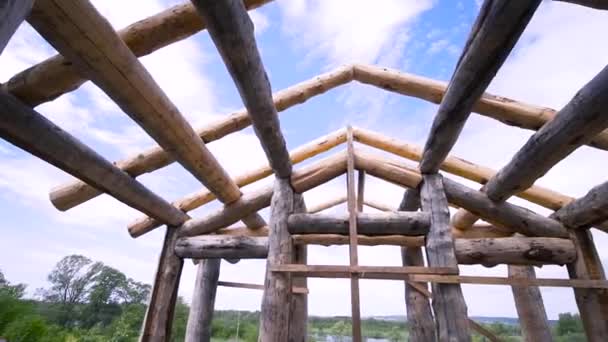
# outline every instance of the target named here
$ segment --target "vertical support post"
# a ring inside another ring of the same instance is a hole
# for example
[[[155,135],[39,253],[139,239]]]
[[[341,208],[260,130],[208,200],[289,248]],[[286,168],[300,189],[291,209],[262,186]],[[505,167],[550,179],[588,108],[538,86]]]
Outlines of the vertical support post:
[[[608,294],[606,289],[574,288],[575,297],[588,341],[593,342],[608,341]],[[605,280],[605,276],[603,268],[595,247],[591,233],[588,229],[578,229],[570,231],[571,238],[574,243],[577,250],[577,259],[574,263],[567,265],[569,274],[571,279],[586,279]]]
[[[405,281],[405,298],[409,331],[409,341],[416,342],[437,341],[434,327],[434,320],[429,300],[426,294],[412,286],[410,282]],[[424,266],[424,261],[421,247],[401,247],[402,262],[403,266]],[[407,189],[398,210],[401,211],[417,211],[420,205],[419,189]],[[417,283],[418,286],[428,289],[427,283]]]
[[[140,342],[161,342],[170,340],[171,330],[174,312],[183,264],[183,260],[175,255],[174,250],[175,245],[178,235],[178,230],[174,227],[167,226],[154,283],[152,289],[149,303],[143,323]]]
[[[365,175],[366,177],[365,171],[361,170],[358,171],[357,190],[357,211],[362,213],[364,205],[365,179]]]
[[[221,259],[202,259],[198,264],[197,269],[197,273],[192,301],[188,318],[185,340],[187,342],[210,342],[211,336],[211,325],[213,317],[215,301],[220,271]]]
[[[348,125],[347,130],[347,200],[349,215],[349,246],[350,266],[358,266],[357,237],[357,200],[355,192],[354,167],[354,157],[353,134],[352,127]],[[360,307],[359,282],[358,275],[351,273],[351,292],[352,332],[353,342],[362,342],[361,328]]]
[[[2,53],[6,45],[17,29],[27,16],[32,8],[33,0],[4,0],[0,2],[0,54]]]
[[[307,330],[308,326],[307,322],[308,316],[308,307],[307,294],[303,293],[299,294],[292,293],[290,318],[289,337],[289,342],[306,342],[308,334]],[[299,264],[307,264],[307,245],[293,245],[294,259],[294,263]],[[304,200],[302,194],[294,194],[294,212],[307,212]],[[292,280],[292,286],[295,287],[307,288],[307,277],[294,277]]]
[[[290,183],[290,178],[275,178],[273,195],[271,202],[271,211],[269,225],[269,249],[267,261],[264,293],[262,300],[260,320],[260,331],[259,340],[264,342],[269,341],[288,341],[289,335],[290,312],[291,302],[292,281],[290,273],[268,271],[272,266],[293,263],[293,248],[290,235],[287,228],[287,219],[296,207],[297,196]]]
[[[426,241],[426,255],[430,267],[448,267],[457,268],[458,264],[456,259],[450,224],[450,216],[447,201],[444,190],[442,176],[437,173],[434,174],[424,174],[420,192],[422,210],[431,214],[431,226]],[[467,310],[460,284],[446,284],[432,283],[433,303],[432,302],[436,322],[438,341],[471,341],[468,319]]]
[[[528,342],[543,341],[554,341],[552,336],[539,286],[511,286],[524,341]],[[508,265],[508,276],[514,278],[526,278],[531,279],[536,277],[533,266]]]

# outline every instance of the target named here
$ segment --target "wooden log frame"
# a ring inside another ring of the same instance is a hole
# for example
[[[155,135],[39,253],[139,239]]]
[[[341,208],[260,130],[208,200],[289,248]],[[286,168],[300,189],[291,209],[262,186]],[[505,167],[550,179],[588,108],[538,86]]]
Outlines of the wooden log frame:
[[[293,288],[307,288],[308,281],[306,277],[292,279],[292,291],[290,307],[290,311],[289,342],[306,342],[308,339],[308,298],[307,293],[297,293],[293,291]],[[307,251],[308,245],[292,245],[292,257],[293,263],[298,264],[306,265],[308,256]],[[297,195],[293,211],[302,213],[307,211],[306,205],[303,196]],[[289,244],[293,242],[290,238]]]
[[[537,286],[529,286],[525,287],[515,286],[511,286],[512,291],[524,341],[528,342],[543,341],[553,341],[551,331],[540,290]],[[514,278],[536,278],[535,272],[533,266],[524,266],[508,265],[508,276]]]
[[[450,232],[448,203],[444,189],[441,174],[432,175],[424,175],[420,188],[420,200],[422,210],[431,216],[431,227],[426,239],[426,251],[429,267],[445,267],[459,269]],[[467,308],[460,285],[456,284],[432,284],[433,299],[432,303],[438,340],[445,341],[451,340],[458,341],[470,341]]]
[[[213,1],[205,0],[192,0],[195,6],[207,24],[207,29],[223,60],[238,90],[252,121],[254,130],[260,141],[272,168],[277,176],[281,178],[287,178],[291,175],[292,169],[291,162],[284,138],[281,132],[277,111],[272,100],[272,91],[256,43],[253,24],[242,1],[234,0]]]
[[[264,290],[264,285],[260,284],[254,284],[234,282],[222,281],[218,281],[218,286],[237,288],[241,288],[259,290]],[[307,288],[293,287],[292,289],[292,293],[303,294],[308,294],[309,292]]]
[[[608,219],[608,181],[593,188],[584,196],[571,202],[550,216],[558,220],[568,227],[573,229],[582,228],[586,228]]]
[[[91,149],[38,113],[11,95],[0,91],[0,136],[15,145],[76,177],[82,179],[98,188],[102,189],[120,201],[161,221],[175,225],[181,224],[186,218],[185,214],[172,206],[140,183],[121,171]]]
[[[1,55],[5,47],[10,39],[29,13],[33,4],[34,0],[5,0],[0,5],[0,55]]]
[[[149,302],[142,326],[140,341],[144,342],[153,341],[170,341],[174,310],[178,292],[180,279],[183,266],[183,260],[175,255],[174,248],[177,237],[177,228],[168,226],[166,232],[160,255],[155,278],[151,292]]]
[[[500,264],[525,265],[535,265],[539,266],[551,264],[564,265],[576,261],[577,254],[573,243],[568,239],[537,237],[539,238],[519,237],[468,239],[454,239],[455,256],[459,264],[482,265],[490,267]],[[267,257],[268,251],[268,231],[264,228],[261,232],[248,230],[241,230],[233,235],[224,234],[196,236],[179,238],[176,243],[175,252],[179,257],[196,259],[211,258],[248,258],[263,259]],[[332,240],[332,234],[317,234],[318,237],[327,237],[327,244],[336,244]],[[424,244],[421,238],[417,243],[407,247],[418,247]],[[305,236],[301,235],[291,235],[294,242]],[[342,234],[343,240],[339,244],[347,244],[347,234]],[[383,244],[384,240],[379,240],[379,244]],[[407,266],[424,266],[422,265],[403,265]],[[299,245],[304,244],[295,242]]]
[[[481,7],[449,84],[440,104],[425,145],[421,162],[419,167],[422,173],[436,173],[456,141],[475,103],[481,96],[504,62],[533,15],[536,9],[540,4],[540,0],[522,2],[485,0]]]
[[[445,177],[443,183],[448,200],[458,206],[473,212],[493,224],[530,236],[542,236],[563,238],[568,237],[567,229],[558,221],[544,217],[524,208],[506,202],[496,203],[490,200],[484,193],[469,188]],[[375,156],[360,151],[356,151],[357,156],[356,160],[358,169],[363,169],[369,174],[408,188],[415,188],[420,184],[422,177],[417,171],[402,163],[385,157]]]
[[[211,338],[211,328],[220,270],[221,259],[207,259],[201,261],[197,266],[197,274],[186,329],[185,342],[210,342]]]
[[[345,195],[341,195],[324,202],[322,202],[312,206],[309,208],[308,213],[316,213],[321,212],[327,209],[329,209],[344,203],[348,200],[347,199]]]
[[[530,137],[526,143],[515,155],[510,162],[488,181],[484,188],[489,198],[495,201],[504,201],[514,194],[528,188],[556,164],[575,150],[587,142],[596,134],[608,127],[608,116],[604,115],[604,109],[608,104],[608,99],[605,95],[608,91],[608,67],[606,67],[583,87],[563,109],[559,111],[555,118]]]
[[[296,164],[327,151],[337,146],[346,140],[346,131],[341,129],[314,140],[293,150],[290,154],[293,163]],[[210,202],[217,197],[207,189],[203,189],[173,202],[173,205],[185,212],[193,210]],[[235,177],[234,181],[238,187],[246,186],[271,175],[273,170],[268,165],[264,165]],[[142,235],[161,225],[161,221],[145,216],[135,220],[128,225],[128,231],[132,237],[137,237]]]
[[[370,236],[387,235],[407,235],[411,236],[424,235],[428,232],[430,221],[429,215],[425,213],[405,212],[385,212],[381,213],[356,213],[357,233]],[[350,233],[349,226],[349,213],[344,214],[294,214],[289,216],[288,223],[288,229],[291,234],[321,234],[325,233],[346,235]]]
[[[239,221],[243,217],[260,210],[269,206],[273,192],[273,187],[266,186],[254,192],[247,193],[239,200],[219,210],[209,214],[204,217],[190,220],[183,224],[180,229],[180,235],[185,236],[194,236],[213,232],[219,229],[224,228]],[[345,172],[346,154],[342,152],[333,155],[294,172],[291,178],[291,184],[297,193],[301,193],[326,182],[344,173]]]

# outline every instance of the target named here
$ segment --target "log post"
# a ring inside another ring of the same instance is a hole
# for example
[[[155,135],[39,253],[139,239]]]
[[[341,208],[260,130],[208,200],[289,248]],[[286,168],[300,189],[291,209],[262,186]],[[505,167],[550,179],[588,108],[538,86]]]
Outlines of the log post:
[[[186,331],[185,342],[210,342],[211,338],[211,325],[213,317],[215,301],[220,271],[221,259],[202,259],[197,266],[197,274],[192,301],[188,318]]]
[[[458,267],[451,234],[449,210],[446,196],[444,191],[442,178],[441,174],[424,174],[420,193],[422,210],[431,215],[431,225],[426,244],[427,259],[430,267]],[[433,283],[432,287],[433,299],[433,308],[435,315],[438,340],[443,341],[471,341],[466,304],[459,284],[443,284]]]
[[[306,342],[308,335],[308,297],[307,293],[294,293],[292,290],[291,300],[290,315],[289,338],[288,342]],[[307,245],[293,245],[293,262],[296,264],[301,264],[305,265],[307,262]],[[294,212],[305,212],[307,211],[305,203],[302,195],[296,193],[294,196]],[[307,277],[294,277],[292,280],[292,288],[307,288]]]
[[[149,303],[143,324],[140,342],[156,342],[169,341],[170,339],[174,311],[183,264],[183,260],[175,255],[174,251],[174,247],[177,237],[177,229],[173,227],[168,226],[164,240],[155,279],[153,286]]]
[[[30,11],[34,0],[5,0],[0,3],[0,55],[3,51],[8,42]]]
[[[552,335],[540,290],[538,286],[511,286],[523,337],[525,342],[546,341],[553,341]],[[508,276],[514,278],[536,278],[533,266],[526,266],[508,265]]]
[[[593,342],[608,341],[608,294],[606,289],[574,288],[575,297],[588,341]],[[571,231],[571,237],[576,247],[578,256],[576,262],[572,263],[568,265],[568,272],[571,279],[576,279],[605,280],[604,270],[600,260],[590,231],[585,229]]]
[[[265,288],[262,300],[260,320],[260,341],[289,341],[289,333],[292,283],[290,274],[270,271],[273,266],[292,263],[293,254],[290,234],[287,229],[287,218],[294,210],[297,196],[291,186],[289,179],[275,178],[274,189],[271,201],[271,210],[269,226],[269,250],[267,260],[265,284]]]

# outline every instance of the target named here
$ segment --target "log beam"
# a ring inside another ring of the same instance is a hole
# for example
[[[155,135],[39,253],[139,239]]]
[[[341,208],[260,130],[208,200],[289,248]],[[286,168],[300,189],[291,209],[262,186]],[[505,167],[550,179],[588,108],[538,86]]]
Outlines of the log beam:
[[[177,237],[177,229],[173,227],[167,227],[154,282],[152,289],[148,306],[143,322],[140,341],[145,342],[169,341],[171,336],[171,330],[175,305],[177,298],[179,283],[183,266],[183,260],[175,255],[174,248]]]
[[[213,232],[217,230],[228,226],[237,222],[246,216],[269,206],[273,192],[273,187],[268,186],[251,193],[246,193],[243,197],[219,210],[211,213],[204,217],[187,221],[180,229],[181,236],[193,236]],[[339,153],[312,164],[294,172],[291,178],[291,183],[297,193],[301,193],[326,182],[344,173],[345,171],[346,157],[346,153]]]
[[[405,212],[383,212],[381,213],[358,213],[355,215],[357,223],[357,233],[370,236],[385,235],[407,235],[411,236],[424,235],[428,232],[430,221],[429,215],[425,213]],[[349,235],[349,214],[295,214],[289,216],[288,223],[288,228],[291,234],[322,234],[324,233]]]
[[[584,196],[571,202],[551,215],[551,216],[570,228],[586,228],[604,221],[608,218],[608,181],[593,188]]]
[[[329,209],[341,204],[346,203],[347,199],[345,195],[341,195],[341,196],[336,197],[325,202],[320,203],[316,205],[311,206],[308,212],[312,214],[312,213],[316,213],[321,212],[327,209]]]
[[[185,342],[211,342],[211,325],[213,317],[215,301],[220,271],[221,259],[207,259],[201,261],[197,266],[197,274],[186,329]]]
[[[121,171],[94,151],[29,107],[23,104],[10,94],[0,91],[0,114],[3,118],[0,122],[0,136],[15,145],[74,176],[79,178],[106,192],[120,201],[157,219],[162,222],[175,225],[181,224],[186,218],[185,214],[172,206],[125,173]]]
[[[206,0],[192,0],[195,6],[207,24],[208,31],[222,58],[237,88],[252,121],[254,130],[260,141],[272,168],[279,178],[286,178],[291,175],[292,167],[284,138],[281,132],[277,111],[272,100],[272,91],[256,43],[253,24],[242,1],[238,0],[224,0],[220,1]]]
[[[4,0],[0,5],[0,55],[1,55],[5,47],[10,39],[29,13],[32,7],[34,0]]]
[[[420,166],[421,173],[436,173],[456,141],[463,127],[475,104],[481,96],[504,62],[541,2],[540,0],[522,2],[486,0],[483,4],[469,35],[463,51],[459,59],[449,85],[442,99],[425,145]]]
[[[529,286],[525,287],[515,286],[511,286],[523,337],[525,342],[546,341],[553,341],[551,330],[540,291],[537,286]],[[535,272],[533,266],[522,266],[508,265],[508,276],[514,278],[536,278]]]
[[[455,250],[450,231],[448,204],[441,175],[434,174],[432,175],[424,175],[420,188],[420,198],[422,210],[430,215],[431,219],[430,231],[427,235],[426,244],[426,251],[429,267],[445,267],[458,269],[458,262],[456,258]],[[470,333],[467,318],[467,307],[459,284],[434,284],[432,286],[433,299],[432,303],[438,339],[442,341],[470,341]]]
[[[203,259],[225,258],[234,259],[265,259],[268,254],[268,242],[266,238],[260,238],[244,236],[210,235],[202,235],[198,236],[185,238],[179,238],[176,243],[175,250],[176,255],[182,258]]]
[[[321,137],[299,147],[293,150],[290,154],[293,164],[299,163],[312,157],[327,151],[337,146],[346,140],[346,133],[344,129],[341,129]],[[216,199],[215,195],[207,189],[203,189],[174,202],[173,205],[183,211],[186,212],[196,209]],[[268,164],[237,176],[234,180],[237,186],[242,187],[251,184],[272,174],[272,170]],[[135,220],[128,225],[128,230],[132,237],[138,237],[161,225],[161,222],[145,216]]]

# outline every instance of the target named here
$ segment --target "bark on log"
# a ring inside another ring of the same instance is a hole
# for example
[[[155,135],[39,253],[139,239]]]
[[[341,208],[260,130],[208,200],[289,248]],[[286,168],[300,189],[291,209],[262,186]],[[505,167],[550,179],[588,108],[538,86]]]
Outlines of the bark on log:
[[[312,141],[293,150],[290,155],[293,163],[295,164],[327,151],[336,146],[342,143],[346,140],[345,129],[341,129]],[[202,189],[183,198],[173,203],[173,205],[186,212],[193,210],[217,198],[213,193],[206,189]],[[273,174],[269,165],[264,166],[235,177],[234,182],[240,187],[248,185]],[[129,232],[132,237],[138,237],[161,225],[161,223],[149,217],[144,216],[132,222],[128,227]]]
[[[433,175],[424,175],[420,190],[421,206],[422,210],[431,216],[431,224],[429,233],[427,234],[426,247],[427,260],[430,267],[450,267],[457,268],[458,264],[450,231],[448,202],[445,194],[441,175],[435,174]],[[440,341],[470,341],[470,334],[468,320],[467,307],[459,284],[434,284],[432,285],[433,301],[433,308],[435,315],[435,321],[437,329],[437,336]]]
[[[272,100],[272,94],[271,87],[258,50],[254,34],[254,27],[245,7],[241,0],[225,0],[221,1],[205,0],[193,0],[195,6],[207,24],[209,33],[219,52],[236,86],[253,122],[253,128],[260,141],[272,168],[280,179],[290,177],[292,171],[292,167],[284,138],[281,131],[277,111]]]
[[[497,204],[492,201],[483,193],[472,189],[445,178],[443,183],[447,198],[450,202],[475,213],[489,222],[529,236],[568,237],[566,229],[560,222],[537,214],[527,209],[506,202]],[[416,169],[412,169],[400,162],[386,158],[372,155],[357,151],[357,168],[365,170],[369,174],[406,187],[415,188],[420,184],[421,176]]]
[[[573,289],[578,308],[588,341],[593,342],[608,341],[608,289],[575,288]],[[568,265],[568,272],[571,279],[592,280],[605,280],[605,273],[594,243],[590,230],[574,230],[570,231],[572,240],[576,247],[578,256],[577,261]]]
[[[408,235],[413,236],[420,235],[424,235],[428,232],[430,221],[429,215],[425,213],[403,212],[384,212],[380,213],[359,213],[356,215],[357,221],[357,233],[370,236],[383,235]],[[349,235],[349,214],[295,214],[289,216],[288,223],[288,228],[291,234],[322,234],[324,233]]]
[[[551,334],[551,328],[548,321],[543,301],[539,288],[535,286],[528,287],[512,286],[512,290],[523,338],[525,342],[529,342],[546,341],[550,342],[554,339]],[[536,278],[533,266],[522,266],[508,265],[508,276],[514,278]]]
[[[166,151],[174,156],[183,167],[208,188],[214,191],[220,199],[229,202],[240,196],[240,189],[227,182],[231,179],[176,107],[162,90],[142,64],[115,32],[110,24],[93,6],[89,1],[70,1],[41,0],[34,3],[28,22],[63,55],[98,86],[128,115],[139,125]]]
[[[211,342],[211,325],[213,317],[215,301],[220,271],[221,259],[207,259],[200,262],[197,267],[197,274],[186,329],[185,342]]]
[[[436,173],[439,167],[455,143],[475,103],[481,96],[504,62],[527,25],[539,4],[540,0],[522,2],[503,0],[487,0],[483,4],[466,42],[464,49],[460,57],[449,85],[440,104],[425,145],[420,166],[421,173]]]
[[[180,235],[185,236],[192,236],[209,233],[237,222],[245,216],[258,211],[268,206],[273,194],[273,189],[270,185],[254,192],[246,194],[235,202],[202,218],[189,220],[180,229]],[[296,192],[301,193],[326,182],[344,173],[345,171],[346,155],[343,153],[338,153],[330,157],[296,171],[292,176],[291,182]]]
[[[105,191],[120,201],[161,221],[169,224],[178,225],[185,221],[186,215],[153,193],[141,184],[114,166],[94,151],[32,109],[21,103],[11,95],[0,90],[0,136],[15,145],[76,177],[80,178],[96,187]]]
[[[10,39],[29,13],[32,7],[34,0],[4,0],[0,5],[0,55],[1,55],[5,47]]]
[[[136,22],[117,32],[120,37],[137,57],[145,56],[161,48],[188,37],[205,28],[205,24],[190,1],[185,3],[173,6],[152,16]],[[42,103],[50,101],[65,93],[75,90],[86,81],[73,64],[59,54],[43,61],[15,75],[5,84],[6,90],[13,94],[29,106],[34,107]],[[250,10],[266,4],[269,0],[245,0],[246,7]]]
[[[554,213],[550,217],[557,219],[569,228],[585,228],[608,219],[608,181],[593,188],[584,196],[570,203]]]
[[[435,325],[428,296],[427,297],[419,290],[410,285],[410,282],[405,281],[405,297],[407,313],[407,318],[409,330],[409,339],[413,342],[417,342],[436,341]],[[422,253],[422,249],[418,247],[412,248],[402,248],[401,253],[403,266],[424,266],[424,262]],[[428,283],[416,283],[416,285],[421,286],[425,289],[428,289]]]
[[[457,260],[461,264],[481,264],[487,267],[491,267],[501,263],[513,265],[534,265],[553,264],[564,265],[573,262],[576,258],[576,252],[573,244],[569,239],[547,238],[506,237],[506,238],[462,239],[454,239]]]
[[[528,188],[539,178],[543,176],[548,170],[579,147],[591,140],[593,136],[600,132],[608,126],[608,117],[605,113],[605,109],[608,105],[608,67],[606,67],[583,87],[565,107],[559,111],[555,118],[536,132],[516,154],[509,163],[498,172],[485,186],[487,195],[495,201],[505,200],[513,194]]]
[[[144,318],[140,340],[143,342],[170,341],[174,310],[178,292],[180,279],[183,265],[183,260],[175,255],[174,251],[174,247],[177,236],[177,229],[173,227],[167,227],[167,229],[160,256],[155,279],[151,292],[149,304]]]
[[[287,217],[294,212],[297,196],[288,179],[275,178],[274,193],[272,197],[269,241],[269,250],[266,269],[265,286],[261,308],[259,341],[289,341],[289,335],[292,283],[290,274],[270,272],[271,267],[293,263],[293,249],[287,229]]]
[[[362,235],[358,235],[358,245],[369,246],[374,246],[389,245],[400,246],[417,247],[424,246],[424,236],[419,236],[414,237],[412,236],[393,235],[391,236],[377,236],[371,237]],[[292,236],[293,244],[318,245],[328,246],[333,245],[349,245],[349,236],[344,235],[326,234],[312,234],[310,235],[296,235]]]
[[[253,237],[241,236],[209,235],[204,235],[195,237],[179,238],[176,243],[175,250],[176,255],[182,258],[202,259],[227,258],[252,259],[266,259],[268,252],[268,245],[267,240]]]

